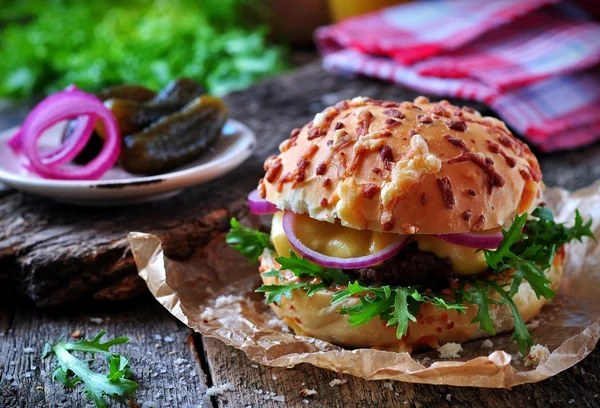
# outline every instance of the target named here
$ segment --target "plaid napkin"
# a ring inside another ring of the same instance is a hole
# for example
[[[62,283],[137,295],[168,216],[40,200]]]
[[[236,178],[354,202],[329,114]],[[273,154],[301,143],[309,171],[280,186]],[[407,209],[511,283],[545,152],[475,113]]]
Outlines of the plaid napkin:
[[[394,82],[427,93],[478,100],[489,104],[506,122],[540,148],[547,151],[578,147],[600,139],[600,67],[600,24],[591,21],[581,9],[568,3],[546,0],[497,0],[490,2],[463,0],[435,0],[411,3],[343,21],[335,25],[319,29],[315,38],[324,57],[324,67],[331,70],[368,75]]]

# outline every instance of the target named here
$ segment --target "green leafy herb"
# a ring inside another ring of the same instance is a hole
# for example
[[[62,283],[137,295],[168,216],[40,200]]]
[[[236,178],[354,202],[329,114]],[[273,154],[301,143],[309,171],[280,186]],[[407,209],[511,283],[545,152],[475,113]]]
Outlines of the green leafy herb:
[[[274,259],[281,265],[281,269],[291,271],[298,277],[305,275],[321,278],[325,281],[343,285],[347,284],[349,281],[348,277],[344,274],[343,270],[338,268],[328,268],[319,266],[311,262],[304,258],[299,258],[294,252],[290,250],[289,257],[283,257],[281,256]]]
[[[233,248],[248,258],[249,258],[250,262],[256,262],[258,258],[263,252],[265,248],[274,249],[270,242],[270,238],[268,234],[248,227],[243,226],[233,217],[230,222],[231,228],[226,237],[226,242]]]
[[[124,356],[111,352],[110,347],[128,342],[128,338],[124,337],[116,338],[103,343],[100,341],[106,332],[101,330],[91,342],[84,339],[77,342],[64,342],[60,338],[55,345],[46,342],[41,358],[45,358],[53,354],[57,357],[58,365],[53,374],[53,379],[71,388],[82,381],[87,396],[93,400],[97,407],[107,407],[104,395],[115,397],[133,393],[138,387],[137,383],[129,379],[132,375],[128,360]],[[108,374],[94,372],[86,360],[79,359],[73,355],[72,351],[82,352],[84,357],[89,352],[94,360],[96,353],[101,353],[106,356],[109,368]]]
[[[211,94],[220,94],[246,87],[260,78],[286,69],[285,52],[281,47],[270,45],[267,40],[268,30],[266,25],[249,25],[255,21],[265,21],[258,4],[247,0],[155,0],[115,0],[93,1],[63,0],[26,0],[0,6],[0,96],[14,98],[28,97],[54,92],[72,83],[87,91],[95,91],[105,86],[128,83],[138,83],[154,89],[162,88],[168,81],[178,76],[186,76],[199,80]]]
[[[308,296],[312,296],[319,291],[326,289],[332,284],[343,285],[349,282],[348,278],[341,269],[335,268],[327,268],[319,266],[303,258],[299,258],[293,251],[290,251],[289,256],[285,257],[280,256],[274,259],[281,265],[281,270],[288,270],[293,272],[296,277],[304,277],[308,276],[321,279],[319,283],[297,282],[287,282],[277,285],[263,285],[255,291],[260,292],[267,293],[267,302],[279,304],[282,296],[292,299],[292,290],[302,288],[306,291]],[[261,276],[279,276],[279,271],[268,271]]]
[[[281,285],[263,285],[256,290],[256,292],[261,292],[267,294],[267,303],[272,303],[281,304],[281,297],[284,296],[291,300],[292,296],[292,290],[302,288],[308,285],[304,282],[297,282],[295,283],[288,283]]]
[[[472,286],[469,292],[471,302],[478,305],[478,312],[472,323],[479,322],[481,328],[494,334],[488,304],[508,304],[512,311],[515,327],[512,339],[517,341],[521,353],[525,355],[533,341],[512,298],[518,291],[520,284],[525,280],[529,283],[538,298],[542,297],[551,300],[556,293],[549,287],[550,281],[546,276],[546,272],[551,266],[556,252],[563,244],[576,240],[581,241],[583,237],[595,238],[591,230],[591,220],[584,224],[583,219],[577,209],[573,227],[567,227],[563,224],[556,223],[550,210],[542,206],[533,211],[531,219],[525,214],[516,217],[514,222],[508,231],[503,231],[503,240],[496,250],[484,250],[484,254],[489,267],[495,274],[499,275],[508,270],[513,270],[511,276],[512,282],[508,290],[494,281],[482,281],[475,278],[469,279]],[[499,303],[488,296],[492,291],[498,294],[502,299]]]
[[[466,306],[445,299],[441,296],[430,293],[420,293],[418,286],[398,287],[383,286],[376,288],[363,286],[358,281],[348,284],[347,289],[336,292],[332,298],[331,304],[337,304],[353,296],[358,296],[359,303],[341,308],[340,313],[349,315],[349,322],[352,327],[367,323],[378,315],[383,321],[387,321],[387,326],[396,327],[396,334],[399,339],[407,333],[409,321],[416,321],[415,315],[419,312],[422,303],[432,303],[441,308],[449,310],[466,310]]]

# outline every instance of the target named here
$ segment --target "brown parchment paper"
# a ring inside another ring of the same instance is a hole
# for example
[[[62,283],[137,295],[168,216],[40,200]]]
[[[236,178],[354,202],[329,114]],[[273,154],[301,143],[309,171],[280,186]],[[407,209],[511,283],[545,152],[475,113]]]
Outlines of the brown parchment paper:
[[[525,367],[517,355],[516,345],[509,340],[510,333],[492,337],[493,349],[481,349],[481,341],[474,341],[463,344],[464,350],[457,359],[442,360],[435,350],[410,354],[370,349],[347,350],[317,339],[287,333],[273,323],[274,315],[266,304],[262,295],[253,292],[259,285],[257,267],[241,260],[224,242],[224,235],[216,238],[185,262],[173,261],[164,256],[159,239],[153,235],[135,232],[128,235],[140,276],[144,279],[155,298],[177,318],[194,330],[207,336],[215,337],[236,348],[243,350],[250,359],[258,363],[272,366],[287,367],[305,363],[371,380],[386,379],[420,383],[502,388],[507,388],[520,384],[540,381],[563,371],[581,360],[593,350],[600,336],[600,300],[598,296],[600,285],[600,249],[590,238],[570,246],[565,265],[565,274],[558,294],[550,305],[545,306],[537,320],[530,327],[535,343],[547,346],[551,352],[550,358],[536,368]],[[594,217],[594,233],[600,238],[600,181],[591,186],[573,193],[560,189],[547,190],[544,199],[553,210],[557,221],[573,220],[576,207],[586,217]],[[207,308],[212,308],[213,312],[206,312]]]

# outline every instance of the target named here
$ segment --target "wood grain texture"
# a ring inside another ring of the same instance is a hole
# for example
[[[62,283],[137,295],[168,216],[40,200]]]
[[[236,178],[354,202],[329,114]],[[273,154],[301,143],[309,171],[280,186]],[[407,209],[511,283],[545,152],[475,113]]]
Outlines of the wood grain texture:
[[[339,100],[361,95],[394,100],[411,100],[419,93],[367,78],[348,78],[324,72],[317,62],[309,64],[293,73],[268,80],[243,91],[225,97],[231,116],[246,123],[256,132],[258,144],[254,155],[238,169],[220,179],[187,191],[177,197],[143,206],[100,209],[70,206],[13,191],[0,192],[0,296],[4,297],[18,293],[24,294],[41,306],[58,304],[82,297],[102,299],[121,299],[133,297],[145,289],[137,275],[124,238],[129,231],[154,232],[163,239],[168,255],[182,259],[190,255],[193,248],[207,242],[214,234],[226,230],[228,218],[242,211],[246,194],[255,187],[263,172],[262,163],[266,157],[276,152],[278,144],[289,135],[290,130],[310,121],[315,113]],[[560,185],[571,189],[588,185],[600,176],[600,144],[566,154],[540,155],[545,181],[548,186]],[[457,100],[451,100],[461,105],[467,103],[487,114],[492,114],[482,104]]]
[[[273,407],[360,407],[463,407],[468,408],[487,407],[491,408],[510,407],[583,407],[590,408],[600,406],[600,349],[596,350],[578,365],[541,383],[518,386],[511,390],[483,389],[464,387],[438,386],[385,381],[368,381],[350,376],[338,377],[335,373],[304,364],[288,369],[265,367],[254,364],[240,351],[232,349],[216,339],[205,338],[204,342],[212,384],[231,383],[235,389],[218,398],[218,407]],[[264,398],[269,391],[285,397],[285,404]],[[318,394],[308,397],[299,394],[304,389],[314,389]],[[331,387],[329,383],[336,378],[347,380],[345,384]]]
[[[115,403],[113,407],[135,407],[134,401],[140,406],[146,401],[154,401],[160,406],[196,407],[212,405],[204,396],[206,390],[205,377],[197,358],[195,347],[189,348],[192,341],[190,330],[178,322],[152,299],[146,298],[141,304],[119,303],[112,306],[104,304],[89,308],[65,308],[44,310],[31,308],[17,309],[3,309],[0,314],[0,407],[84,407],[89,401],[77,390],[68,389],[51,380],[56,361],[49,358],[42,360],[40,356],[45,341],[54,341],[61,335],[70,336],[76,329],[89,338],[94,336],[102,329],[109,331],[105,339],[123,336],[130,337],[130,342],[113,349],[129,358],[135,380],[141,385],[134,398]],[[26,353],[28,347],[35,349],[32,353]],[[183,358],[185,362],[175,361]]]

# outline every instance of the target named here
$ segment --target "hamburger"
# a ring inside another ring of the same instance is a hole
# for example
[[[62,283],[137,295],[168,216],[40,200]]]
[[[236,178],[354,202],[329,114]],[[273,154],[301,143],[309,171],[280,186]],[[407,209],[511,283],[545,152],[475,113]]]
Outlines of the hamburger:
[[[471,108],[454,106],[447,101],[434,103],[421,96],[410,102],[396,102],[357,97],[327,108],[301,129],[294,129],[280,147],[280,154],[269,157],[264,164],[265,174],[249,197],[251,211],[257,214],[273,213],[270,235],[241,225],[234,219],[227,240],[234,248],[258,262],[263,285],[256,290],[265,294],[275,314],[299,335],[309,336],[348,348],[369,347],[401,351],[438,347],[449,342],[463,342],[512,330],[523,356],[534,343],[525,325],[553,298],[561,281],[566,242],[593,234],[578,212],[573,227],[554,222],[551,211],[540,201],[544,187],[538,161],[527,145],[515,137],[501,120],[484,116]]]

